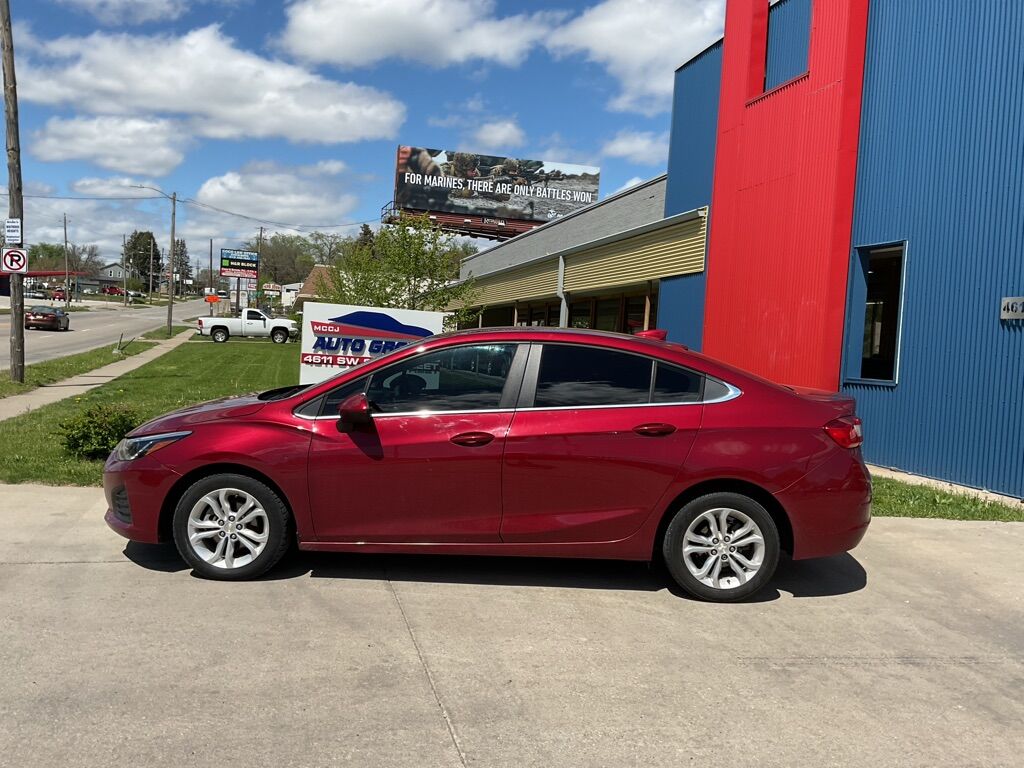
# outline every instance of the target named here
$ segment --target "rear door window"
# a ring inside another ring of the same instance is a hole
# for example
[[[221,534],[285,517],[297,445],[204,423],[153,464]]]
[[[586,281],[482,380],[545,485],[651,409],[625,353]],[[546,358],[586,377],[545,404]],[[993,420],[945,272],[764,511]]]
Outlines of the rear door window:
[[[660,362],[656,364],[655,380],[652,395],[652,403],[676,403],[695,402],[701,399],[702,376],[694,371],[665,363]]]
[[[623,405],[641,405],[649,402],[653,360],[642,356],[599,348],[564,344],[546,344],[543,348],[537,379],[534,406],[541,408]]]

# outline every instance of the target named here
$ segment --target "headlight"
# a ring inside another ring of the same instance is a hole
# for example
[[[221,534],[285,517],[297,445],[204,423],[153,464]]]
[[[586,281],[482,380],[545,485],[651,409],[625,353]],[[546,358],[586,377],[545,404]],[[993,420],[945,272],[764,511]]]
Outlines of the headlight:
[[[187,431],[148,435],[122,439],[114,449],[114,455],[120,461],[131,461],[150,454],[187,436],[192,433]]]

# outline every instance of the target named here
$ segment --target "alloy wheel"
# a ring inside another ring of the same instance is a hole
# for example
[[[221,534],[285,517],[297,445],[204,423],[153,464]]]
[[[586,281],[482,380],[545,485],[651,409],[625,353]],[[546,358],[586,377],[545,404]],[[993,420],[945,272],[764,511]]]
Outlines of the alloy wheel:
[[[265,549],[269,536],[269,517],[263,507],[255,497],[247,492],[236,488],[223,488],[206,494],[195,503],[190,512],[187,523],[187,534],[190,547],[196,555],[211,566],[227,570],[240,568],[253,562]]]
[[[752,518],[739,510],[721,507],[708,510],[697,516],[689,525],[683,538],[683,560],[690,574],[702,584],[715,589],[728,590],[744,585],[756,576],[764,562],[765,550],[764,536],[760,528]]]

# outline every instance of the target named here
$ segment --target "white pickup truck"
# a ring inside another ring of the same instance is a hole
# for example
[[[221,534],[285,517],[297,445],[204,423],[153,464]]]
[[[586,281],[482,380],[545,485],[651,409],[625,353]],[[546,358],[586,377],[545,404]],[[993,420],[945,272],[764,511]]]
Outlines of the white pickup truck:
[[[199,317],[197,321],[198,334],[210,336],[214,342],[221,343],[226,342],[231,336],[246,337],[268,337],[275,343],[286,343],[289,338],[298,334],[296,323],[288,319],[271,317],[258,310],[252,309],[243,309],[241,317]]]

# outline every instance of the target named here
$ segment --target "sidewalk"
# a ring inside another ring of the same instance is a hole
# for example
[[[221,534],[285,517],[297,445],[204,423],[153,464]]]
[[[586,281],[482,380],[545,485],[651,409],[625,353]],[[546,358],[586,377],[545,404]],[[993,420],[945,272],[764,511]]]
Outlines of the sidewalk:
[[[188,341],[194,335],[189,332],[183,332],[168,340],[159,341],[156,346],[131,357],[120,359],[110,364],[62,381],[40,387],[29,392],[0,399],[0,421],[15,417],[61,400],[82,394],[138,368]]]

